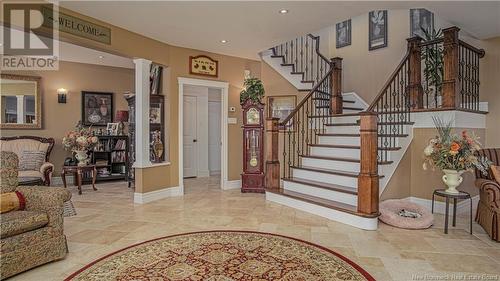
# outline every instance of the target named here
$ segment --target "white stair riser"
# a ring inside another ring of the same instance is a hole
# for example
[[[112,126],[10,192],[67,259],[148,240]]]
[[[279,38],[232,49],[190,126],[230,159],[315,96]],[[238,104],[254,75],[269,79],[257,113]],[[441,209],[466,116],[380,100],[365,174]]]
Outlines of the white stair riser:
[[[334,117],[330,118],[333,123],[355,123],[361,118],[358,116],[337,116],[339,117]]]
[[[329,133],[333,133],[352,134],[359,134],[360,130],[359,126],[326,126],[326,132]]]
[[[314,186],[306,185],[294,182],[284,181],[284,189],[287,190],[326,199],[351,205],[357,206],[357,196],[353,194],[350,194],[342,192],[320,188]]]
[[[311,155],[316,156],[336,157],[340,157],[356,159],[360,159],[360,150],[358,149],[337,148],[323,147],[311,147],[310,149]]]
[[[376,230],[378,226],[378,218],[368,218],[354,215],[344,212],[324,207],[285,196],[273,193],[266,192],[266,200],[280,204],[303,211],[323,217],[359,228],[366,230]]]
[[[305,170],[301,169],[293,169],[293,177],[296,178],[308,180],[319,181],[317,182],[327,183],[345,186],[350,187],[357,188],[357,183],[358,179],[356,178],[345,176],[340,175],[323,173],[312,171]],[[318,195],[313,195],[316,196]]]
[[[360,137],[351,137],[331,136],[319,136],[319,144],[336,145],[352,145],[359,146],[360,144]]]
[[[268,51],[261,53],[261,58],[270,66],[275,70],[283,77],[299,90],[306,89],[310,90],[312,87],[312,83],[305,83],[301,82],[303,78],[302,79],[302,75],[295,75],[291,74],[293,68],[290,66],[282,66],[283,61],[281,57],[275,58],[271,57],[272,52]]]
[[[360,170],[360,166],[359,163],[355,162],[338,161],[334,160],[330,160],[311,158],[304,158],[306,157],[302,158],[302,165],[305,166],[315,168],[338,170],[352,172],[358,172],[358,174]]]
[[[343,109],[342,113],[346,114],[347,113],[358,113],[362,111],[362,110],[345,109]],[[349,105],[345,105],[345,106],[350,107],[352,107],[350,103]]]

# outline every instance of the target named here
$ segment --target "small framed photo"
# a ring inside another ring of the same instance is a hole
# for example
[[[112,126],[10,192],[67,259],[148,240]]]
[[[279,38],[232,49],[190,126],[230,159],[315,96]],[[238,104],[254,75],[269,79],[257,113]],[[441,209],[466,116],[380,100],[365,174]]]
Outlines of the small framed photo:
[[[117,135],[118,133],[118,131],[119,123],[107,123],[107,125],[106,129],[107,135]]]
[[[378,10],[369,12],[369,50],[373,50],[381,48],[387,47],[388,43],[388,14],[387,10]]]
[[[434,14],[430,11],[426,9],[421,8],[417,9],[410,9],[410,37],[419,36],[425,38],[423,30],[428,31],[432,31],[434,28]]]
[[[337,23],[336,26],[336,48],[340,48],[351,45],[351,19],[341,22]]]
[[[283,121],[292,113],[296,106],[296,101],[297,97],[294,95],[285,95],[281,96],[268,96],[267,99],[268,112],[268,116],[278,118],[280,119],[280,123]],[[292,120],[286,125],[286,128],[293,126]],[[285,129],[284,127],[279,129]]]

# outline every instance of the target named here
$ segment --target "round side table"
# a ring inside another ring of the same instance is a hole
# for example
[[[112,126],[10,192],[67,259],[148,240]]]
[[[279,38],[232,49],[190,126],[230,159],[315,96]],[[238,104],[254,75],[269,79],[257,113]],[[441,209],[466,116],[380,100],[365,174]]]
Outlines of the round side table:
[[[472,234],[472,199],[469,193],[462,191],[458,191],[460,192],[455,194],[453,193],[449,193],[444,190],[446,189],[438,189],[433,192],[432,201],[432,213],[434,213],[434,204],[436,195],[445,198],[446,207],[445,208],[445,224],[444,233],[447,234],[448,232],[449,209],[450,199],[453,199],[453,209],[452,226],[455,227],[456,225],[456,215],[457,203],[457,199],[469,199],[470,203],[470,234]]]

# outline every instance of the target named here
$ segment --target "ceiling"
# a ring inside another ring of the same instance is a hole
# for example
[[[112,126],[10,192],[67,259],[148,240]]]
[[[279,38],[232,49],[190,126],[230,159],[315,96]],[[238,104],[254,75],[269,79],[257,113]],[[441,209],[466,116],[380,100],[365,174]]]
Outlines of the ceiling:
[[[485,39],[500,36],[500,2],[458,1],[351,1],[337,2],[329,1],[317,2],[297,1],[267,2],[259,1],[197,1],[60,1],[61,6],[172,45],[197,49],[241,57],[256,59],[259,52],[286,40],[308,32],[319,30],[340,21],[378,9],[394,9],[427,8],[443,19],[462,28],[470,34],[480,39]],[[289,10],[288,14],[278,14],[281,9]],[[224,45],[220,40],[228,40]]]

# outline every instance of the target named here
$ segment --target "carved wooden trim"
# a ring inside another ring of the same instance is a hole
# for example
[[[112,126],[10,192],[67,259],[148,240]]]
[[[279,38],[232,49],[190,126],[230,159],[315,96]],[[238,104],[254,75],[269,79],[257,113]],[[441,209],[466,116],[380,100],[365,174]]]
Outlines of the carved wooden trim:
[[[266,118],[266,133],[265,142],[266,146],[265,153],[266,168],[265,179],[265,189],[279,189],[280,185],[280,174],[279,149],[279,118],[269,117],[271,118]]]
[[[2,73],[0,76],[2,80],[3,79],[19,80],[28,81],[32,81],[36,82],[37,86],[37,90],[35,100],[36,105],[35,113],[35,117],[38,123],[34,124],[24,124],[4,123],[0,123],[0,129],[42,129],[42,115],[41,111],[42,107],[41,88],[41,77],[37,76],[6,74]]]
[[[5,141],[21,140],[25,139],[29,139],[38,141],[42,143],[48,143],[49,145],[47,149],[45,160],[46,162],[50,162],[49,161],[50,154],[54,146],[55,142],[56,141],[52,138],[46,138],[35,136],[13,136],[11,137],[0,137],[0,140]]]
[[[409,62],[409,90],[410,103],[413,108],[423,108],[423,91],[421,77],[421,38],[417,36],[407,39],[408,44]]]
[[[459,41],[458,36],[460,28],[454,26],[443,30],[444,40],[443,49],[444,47],[443,84],[443,107],[459,107],[459,102],[460,85],[458,77],[459,72],[458,68],[459,54]]]
[[[358,212],[366,214],[378,214],[379,208],[379,187],[378,164],[377,158],[378,154],[377,118],[377,114],[373,112],[362,112],[360,115],[360,139],[361,143],[360,156],[360,173],[358,179]]]
[[[336,57],[331,59],[331,63],[333,70],[331,75],[330,86],[332,87],[331,91],[332,95],[330,100],[331,106],[330,106],[332,114],[342,114],[343,110],[342,86],[342,58]]]

